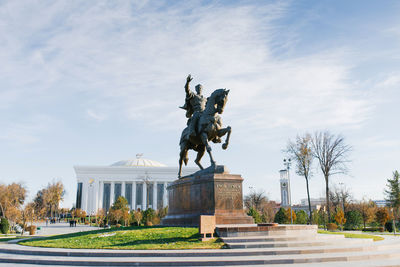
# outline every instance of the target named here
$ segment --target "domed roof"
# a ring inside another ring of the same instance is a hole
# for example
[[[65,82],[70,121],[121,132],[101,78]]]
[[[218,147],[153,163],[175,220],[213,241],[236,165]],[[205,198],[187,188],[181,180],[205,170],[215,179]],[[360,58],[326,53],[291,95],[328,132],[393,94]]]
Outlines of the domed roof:
[[[122,160],[114,163],[110,166],[121,167],[167,167],[167,165],[161,163],[156,161],[142,158],[138,158],[134,159]]]

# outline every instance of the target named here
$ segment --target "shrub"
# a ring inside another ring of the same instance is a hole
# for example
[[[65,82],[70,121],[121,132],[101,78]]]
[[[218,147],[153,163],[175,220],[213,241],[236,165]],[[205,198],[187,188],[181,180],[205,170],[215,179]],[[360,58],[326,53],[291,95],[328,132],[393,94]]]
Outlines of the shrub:
[[[368,227],[370,228],[365,228],[361,231],[366,232],[374,232],[379,231],[379,227]]]
[[[329,223],[327,224],[327,228],[329,231],[333,231],[337,230],[338,226],[334,223]]]
[[[143,212],[143,223],[144,221],[145,225],[148,225],[148,223],[151,223],[151,225],[153,220],[156,216],[156,214],[154,210],[150,208],[148,209],[147,210]]]
[[[35,225],[31,225],[27,227],[26,227],[29,232],[30,235],[34,235],[36,231],[36,227],[37,228]]]
[[[308,220],[308,214],[303,210],[298,210],[296,213],[296,218],[295,223],[298,224],[307,224]]]
[[[121,224],[117,223],[115,226],[118,228],[122,227],[121,226]]]
[[[261,221],[261,217],[259,213],[255,208],[251,207],[248,212],[247,215],[252,216],[254,220],[255,223],[261,223],[262,219]]]
[[[389,221],[385,223],[385,229],[389,232],[393,232],[393,221]],[[396,227],[397,229],[398,225],[396,222]]]
[[[362,216],[360,212],[356,210],[352,210],[345,213],[346,222],[345,223],[344,228],[347,230],[352,230],[359,229],[363,222]]]
[[[159,225],[160,223],[160,218],[157,216],[155,216],[152,221],[152,224],[155,225]]]
[[[6,234],[7,234],[9,230],[9,225],[10,227],[8,220],[5,218],[1,218],[0,225],[0,229],[1,233]]]
[[[274,222],[279,224],[283,224],[287,222],[287,214],[284,208],[280,208],[276,214],[275,215]]]

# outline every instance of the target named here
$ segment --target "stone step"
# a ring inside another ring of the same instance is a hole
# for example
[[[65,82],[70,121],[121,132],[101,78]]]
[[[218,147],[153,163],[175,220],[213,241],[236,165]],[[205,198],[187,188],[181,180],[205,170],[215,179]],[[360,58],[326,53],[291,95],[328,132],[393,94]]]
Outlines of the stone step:
[[[232,256],[249,256],[272,255],[308,254],[319,253],[331,253],[357,251],[372,251],[386,249],[390,249],[400,247],[400,242],[389,242],[385,240],[377,242],[363,244],[351,242],[319,246],[291,247],[248,248],[244,249],[236,249],[232,250],[228,249],[217,250],[213,249],[189,250],[131,250],[81,249],[44,248],[36,247],[28,247],[17,245],[0,245],[0,253],[11,254],[36,255],[49,256],[97,257],[172,257],[209,257]]]
[[[236,237],[225,237],[221,238],[224,242],[233,243],[252,242],[271,241],[285,241],[306,240],[331,240],[344,239],[344,235],[338,235],[318,234],[320,235],[300,236],[268,236],[270,237],[264,236],[258,236]]]
[[[316,235],[318,227],[315,225],[275,225],[271,226],[263,225],[254,226],[230,225],[223,226],[219,225],[216,229],[216,233],[221,237],[232,237],[255,236],[261,235],[264,236],[294,236],[292,235],[305,236]]]
[[[229,248],[233,249],[244,248],[267,248],[290,247],[300,247],[323,246],[334,245],[359,244],[369,244],[374,241],[371,239],[347,239],[344,238],[332,240],[328,239],[324,240],[325,239],[317,240],[319,239],[313,240],[308,240],[304,241],[300,240],[290,241],[276,241],[254,242],[230,243],[226,241],[225,242]]]
[[[124,258],[114,257],[97,258],[79,257],[57,257],[47,256],[19,255],[16,257],[12,254],[0,253],[0,263],[13,263],[34,264],[47,265],[102,266],[127,266],[131,265],[140,266],[219,266],[242,265],[246,266],[251,265],[261,265],[274,264],[278,266],[282,266],[282,264],[304,264],[319,263],[325,267],[327,263],[338,262],[351,262],[355,263],[363,261],[395,259],[400,259],[400,249],[391,249],[393,250],[366,252],[327,253],[329,254],[287,255],[259,256],[231,256],[214,258],[204,257],[177,257],[172,259],[169,257],[128,257]]]

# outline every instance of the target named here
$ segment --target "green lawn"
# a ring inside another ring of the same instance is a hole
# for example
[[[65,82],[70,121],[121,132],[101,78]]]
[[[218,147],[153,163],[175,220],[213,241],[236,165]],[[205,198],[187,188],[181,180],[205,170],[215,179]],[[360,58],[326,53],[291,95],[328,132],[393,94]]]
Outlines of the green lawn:
[[[69,248],[102,249],[134,249],[138,250],[143,249],[219,249],[224,247],[224,243],[217,239],[204,242],[199,241],[199,237],[198,228],[168,227],[152,226],[154,227],[136,227],[116,228],[68,234],[23,241],[18,243],[22,245],[44,247]]]
[[[373,235],[367,234],[350,233],[342,232],[335,232],[322,230],[318,230],[318,233],[323,234],[336,234],[343,235],[347,238],[369,238],[374,240],[375,241],[379,241],[384,240],[384,238],[380,236]]]

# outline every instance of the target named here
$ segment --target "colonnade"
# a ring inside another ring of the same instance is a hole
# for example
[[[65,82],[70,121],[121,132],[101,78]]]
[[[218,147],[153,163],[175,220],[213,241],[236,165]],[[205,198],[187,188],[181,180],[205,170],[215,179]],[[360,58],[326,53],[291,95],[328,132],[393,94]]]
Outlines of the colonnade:
[[[148,208],[157,209],[159,206],[164,207],[168,205],[167,190],[168,182],[146,181],[143,182],[139,181],[104,181],[100,181],[93,183],[84,183],[82,193],[82,209],[89,213],[95,214],[99,208],[108,210],[120,195],[128,199],[129,197],[126,191],[126,184],[132,184],[130,195],[131,200],[130,207],[132,209],[138,209],[145,210]],[[109,201],[104,201],[104,190],[105,184],[109,184],[110,188]],[[158,204],[158,185],[163,184],[162,203]],[[148,185],[152,185],[152,197],[151,205],[147,204],[148,197],[148,193],[147,191]],[[141,186],[141,203],[137,203],[137,192],[137,186]],[[121,190],[117,197],[115,194],[115,184],[121,184]],[[109,207],[104,206],[107,202],[109,202]]]

